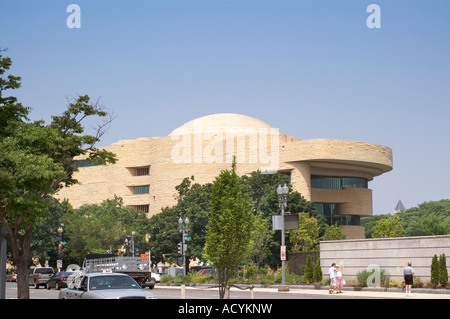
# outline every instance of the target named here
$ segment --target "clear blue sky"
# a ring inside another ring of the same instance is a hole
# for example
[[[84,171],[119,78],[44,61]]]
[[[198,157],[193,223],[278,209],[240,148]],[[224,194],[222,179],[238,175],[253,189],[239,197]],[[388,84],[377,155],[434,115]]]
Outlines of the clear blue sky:
[[[32,119],[50,119],[50,115],[62,113],[66,105],[66,96],[88,94],[110,109],[117,117],[101,144],[107,145],[118,140],[167,135],[175,128],[194,118],[212,113],[231,112],[249,115],[267,122],[285,134],[303,139],[324,138],[372,142],[392,147],[394,156],[394,170],[371,181],[375,214],[390,213],[400,198],[408,209],[422,202],[450,197],[450,1],[442,0],[403,1],[321,0],[98,0],[44,0],[40,1],[2,0],[0,4],[0,46],[15,61],[11,73],[22,77],[22,88],[14,93],[23,104],[33,108]],[[81,7],[81,29],[68,29],[66,7],[73,2]],[[381,29],[368,29],[366,7],[373,2],[381,7]]]

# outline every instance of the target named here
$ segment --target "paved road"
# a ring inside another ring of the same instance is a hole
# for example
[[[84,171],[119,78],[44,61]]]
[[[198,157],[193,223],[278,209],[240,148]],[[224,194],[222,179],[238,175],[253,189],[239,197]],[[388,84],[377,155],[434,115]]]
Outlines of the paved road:
[[[277,288],[254,288],[254,299],[348,299],[348,298],[355,299],[450,299],[450,294],[414,293],[414,288],[412,296],[407,296],[402,292],[370,291],[360,291],[346,290],[341,294],[330,295],[326,289],[317,290],[315,289],[292,289],[288,292],[278,292]],[[218,290],[214,288],[209,289],[202,287],[186,287],[185,293],[186,299],[219,299]],[[160,299],[181,299],[181,286],[166,286],[158,285],[151,291]],[[58,299],[58,290],[48,290],[43,288],[35,289],[30,287],[30,299]],[[236,288],[232,288],[230,294],[230,299],[251,299],[250,290],[240,290]],[[6,299],[15,299],[17,296],[17,284],[8,282],[6,285]]]

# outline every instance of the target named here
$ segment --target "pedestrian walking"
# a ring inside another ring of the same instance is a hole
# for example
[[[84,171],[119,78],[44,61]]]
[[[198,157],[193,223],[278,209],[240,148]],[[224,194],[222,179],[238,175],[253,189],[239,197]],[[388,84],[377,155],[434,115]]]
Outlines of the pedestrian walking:
[[[336,284],[336,274],[335,270],[336,264],[334,263],[332,263],[331,267],[330,267],[328,272],[329,274],[330,283],[329,294],[331,294],[335,293],[334,290],[334,288]]]
[[[410,261],[407,266],[404,269],[404,277],[406,294],[408,296],[412,295],[411,294],[411,289],[414,281],[415,275],[414,269],[412,268],[412,264]]]
[[[343,281],[343,276],[342,269],[338,266],[337,265],[335,269],[336,279],[336,287],[337,293],[342,293]]]

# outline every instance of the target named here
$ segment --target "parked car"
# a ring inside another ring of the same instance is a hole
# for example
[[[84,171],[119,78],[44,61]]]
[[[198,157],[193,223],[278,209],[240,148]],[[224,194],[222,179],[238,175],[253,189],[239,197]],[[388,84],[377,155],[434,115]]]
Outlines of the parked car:
[[[142,285],[142,289],[143,288],[149,287],[149,289],[153,289],[155,285],[155,284],[160,282],[160,274],[152,272],[150,280],[148,280]]]
[[[213,275],[216,273],[215,269],[211,268],[206,268],[199,270],[195,275],[196,277],[201,278],[202,278]]]
[[[29,285],[33,285],[35,288],[39,288],[41,285],[45,287],[46,287],[47,282],[54,273],[54,270],[50,267],[38,267],[31,269],[29,275]]]
[[[17,274],[13,272],[9,272],[8,274],[7,272],[6,281],[9,282],[16,282],[17,280]]]
[[[62,288],[66,288],[68,279],[73,276],[76,272],[67,271],[65,272],[58,272],[53,275],[47,282],[47,289],[49,289],[53,288],[58,290]]]
[[[69,282],[68,287],[60,290],[59,295],[59,299],[156,299],[155,295],[149,291],[143,290],[137,282],[133,278],[126,274],[120,273],[105,272],[101,273],[91,273],[81,274],[75,277],[73,281]]]
[[[153,273],[152,271],[151,279],[155,281],[155,283],[159,283],[160,281],[160,277],[161,277],[159,273]]]

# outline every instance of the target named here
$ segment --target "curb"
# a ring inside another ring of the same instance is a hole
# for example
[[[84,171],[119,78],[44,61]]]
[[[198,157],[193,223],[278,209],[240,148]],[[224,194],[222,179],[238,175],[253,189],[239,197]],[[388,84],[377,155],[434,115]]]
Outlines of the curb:
[[[375,292],[395,293],[404,292],[404,288],[388,287],[364,287],[348,286],[344,286],[342,290],[347,291]],[[450,295],[450,289],[446,289],[442,288],[441,289],[423,288],[413,288],[413,293],[439,294]],[[285,285],[290,289],[300,289],[323,290],[327,290],[330,288],[327,286],[299,285]],[[250,284],[235,284],[234,286],[248,287],[251,285],[255,288],[259,288],[278,289],[281,285]],[[185,286],[188,287],[200,287],[209,288],[213,286],[217,286],[217,284],[191,283],[186,283]],[[157,283],[158,286],[169,286],[177,287],[182,285],[182,283]]]

